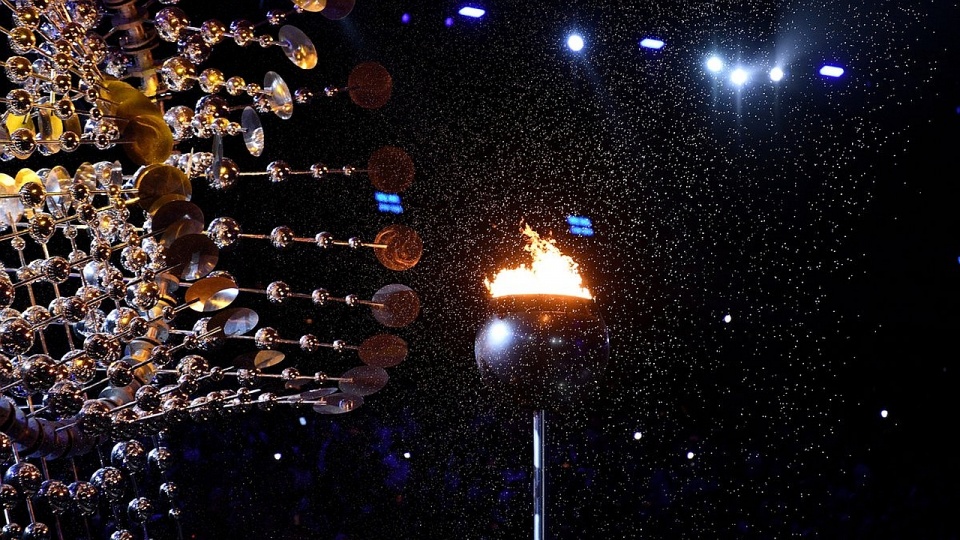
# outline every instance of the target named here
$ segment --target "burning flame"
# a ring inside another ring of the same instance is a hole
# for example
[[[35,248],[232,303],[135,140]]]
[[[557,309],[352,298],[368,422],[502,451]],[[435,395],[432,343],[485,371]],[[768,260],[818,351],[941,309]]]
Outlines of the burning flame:
[[[544,294],[574,296],[591,299],[591,293],[583,286],[577,263],[570,257],[561,253],[553,239],[544,239],[528,225],[527,224],[522,232],[528,239],[528,245],[523,248],[530,254],[532,262],[529,266],[524,265],[511,269],[501,269],[492,280],[486,278],[484,282],[493,297],[516,295]]]

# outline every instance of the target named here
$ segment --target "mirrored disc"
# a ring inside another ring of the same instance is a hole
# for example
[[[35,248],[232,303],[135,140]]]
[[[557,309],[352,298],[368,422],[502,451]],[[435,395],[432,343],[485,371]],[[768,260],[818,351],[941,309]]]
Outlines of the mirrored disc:
[[[161,163],[156,163],[143,168],[138,174],[135,184],[139,198],[137,202],[142,209],[149,211],[154,207],[156,202],[163,197],[172,196],[174,200],[180,200],[189,201],[192,195],[192,186],[186,175],[177,167]]]
[[[361,343],[359,347],[358,354],[360,358],[366,365],[384,368],[392,367],[404,361],[408,354],[408,347],[406,342],[402,339],[396,336],[388,334],[380,334],[368,338]]]
[[[166,201],[162,199],[157,201],[162,204],[156,210],[151,220],[151,230],[155,232],[164,231],[178,223],[184,220],[191,221],[198,223],[203,231],[204,217],[202,210],[194,203],[176,198]],[[183,223],[176,226],[183,229]]]
[[[356,105],[368,109],[376,109],[381,107],[389,101],[392,93],[392,78],[385,68],[380,64],[375,62],[365,62],[356,66],[351,72],[348,78],[348,87],[350,98]]]
[[[271,110],[278,116],[283,119],[287,119],[291,118],[293,111],[293,97],[288,86],[281,76],[275,72],[269,70],[265,75],[263,89],[269,89],[269,100],[271,104]]]
[[[363,397],[353,394],[336,393],[322,398],[323,403],[318,403],[313,406],[313,409],[320,414],[342,414],[354,410],[363,404]]]
[[[301,400],[310,401],[320,399],[333,394],[339,390],[335,387],[327,387],[325,388],[319,388],[303,392],[299,396]]]
[[[327,1],[325,0],[293,0],[293,3],[305,11],[312,12],[320,12],[326,7]]]
[[[405,190],[412,184],[414,176],[414,163],[408,154],[400,148],[391,146],[385,146],[373,152],[368,162],[368,175],[371,182],[377,190],[390,193],[399,193]]]
[[[382,389],[388,382],[389,376],[386,370],[382,368],[373,366],[358,366],[347,371],[341,377],[348,380],[340,381],[339,386],[344,393],[365,396],[370,395]]]
[[[224,277],[206,277],[192,284],[187,290],[184,296],[184,300],[191,310],[199,312],[207,312],[216,311],[229,306],[239,293],[236,283],[232,279]]]
[[[222,164],[223,162],[223,143],[221,135],[218,133],[214,133],[212,139],[212,151],[211,149],[212,159],[209,169],[210,173],[209,173],[211,182],[215,184],[219,184],[222,178],[223,170]]]
[[[250,369],[264,369],[278,364],[285,359],[285,354],[279,351],[273,350],[259,350],[243,354],[234,359],[234,364],[237,368]]]
[[[224,310],[211,317],[207,325],[208,330],[219,329],[218,333],[213,336],[217,337],[243,335],[257,326],[259,320],[257,313],[250,308],[232,308]]]
[[[72,202],[72,197],[69,188],[72,183],[72,179],[68,171],[62,165],[55,165],[47,174],[44,180],[44,185],[47,193],[46,204],[49,211],[53,214],[58,216],[64,214],[67,208],[69,208]]]
[[[180,237],[171,244],[167,251],[167,263],[174,268],[169,271],[185,280],[192,281],[204,277],[214,269],[219,259],[219,249],[206,235],[197,233]]]
[[[340,20],[348,16],[352,11],[355,5],[355,0],[326,0],[326,6],[321,10],[321,14],[325,17],[331,20]]]
[[[389,327],[397,328],[407,326],[415,320],[419,313],[420,303],[417,294],[407,286],[399,284],[393,284],[382,287],[372,298],[373,302],[384,305],[382,307],[372,306],[372,315],[382,324]]]
[[[159,243],[165,246],[169,246],[178,239],[184,236],[203,232],[203,223],[199,221],[189,218],[181,218],[181,219],[166,227],[159,238]]]
[[[297,66],[303,69],[311,69],[315,67],[318,59],[316,49],[312,41],[300,29],[290,25],[286,25],[279,28],[278,41],[286,56]]]
[[[164,162],[172,154],[174,143],[172,132],[157,109],[155,113],[138,115],[131,118],[126,123],[122,132],[122,138],[126,144],[121,145],[130,159],[139,165],[146,165]]]
[[[249,106],[243,109],[241,117],[241,126],[243,130],[243,137],[244,143],[249,153],[258,158],[263,152],[265,145],[265,140],[261,121],[255,109]]]
[[[414,267],[419,261],[423,252],[423,243],[416,231],[403,225],[393,224],[382,229],[377,235],[374,243],[387,246],[383,248],[378,248],[374,250],[377,258],[382,265],[391,270],[402,271]]]

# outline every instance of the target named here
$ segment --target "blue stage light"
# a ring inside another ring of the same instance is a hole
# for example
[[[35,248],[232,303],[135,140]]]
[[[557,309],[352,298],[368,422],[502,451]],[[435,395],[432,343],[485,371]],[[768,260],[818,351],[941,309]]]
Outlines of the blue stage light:
[[[779,82],[784,78],[785,74],[782,68],[778,67],[773,67],[769,72],[769,76],[771,81],[775,82]]]
[[[824,76],[828,77],[837,78],[844,74],[844,70],[842,67],[829,65],[825,65],[820,69],[819,73]]]
[[[480,18],[485,14],[485,10],[480,8],[467,6],[460,9],[458,13],[463,16],[475,18]]]
[[[567,45],[569,49],[575,52],[578,52],[583,49],[585,43],[581,35],[573,34],[568,37],[567,41]]]
[[[711,56],[706,62],[706,67],[708,71],[715,73],[719,73],[724,67],[724,63],[722,59],[717,56]]]
[[[403,13],[401,17],[401,22],[404,24],[410,23],[411,17],[409,13]]]
[[[639,45],[642,47],[652,49],[659,49],[663,48],[665,44],[662,40],[651,38],[645,38],[640,41]]]

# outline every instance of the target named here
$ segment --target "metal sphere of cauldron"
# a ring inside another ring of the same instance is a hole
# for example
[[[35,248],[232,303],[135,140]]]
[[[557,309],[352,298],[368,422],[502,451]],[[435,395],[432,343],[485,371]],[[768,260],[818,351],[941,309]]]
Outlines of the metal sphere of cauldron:
[[[493,298],[490,302],[491,313],[476,335],[475,355],[483,383],[519,407],[549,410],[579,405],[585,395],[596,388],[600,376],[605,369],[609,358],[609,340],[608,331],[594,300],[571,296],[555,295],[516,295]]]

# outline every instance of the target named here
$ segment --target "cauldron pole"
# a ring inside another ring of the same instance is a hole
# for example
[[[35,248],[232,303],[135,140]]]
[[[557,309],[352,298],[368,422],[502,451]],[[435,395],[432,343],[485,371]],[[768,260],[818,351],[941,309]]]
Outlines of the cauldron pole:
[[[538,408],[533,414],[533,454],[534,458],[533,491],[534,519],[534,540],[546,540],[546,486],[547,476],[545,468],[546,454],[546,436],[547,432],[546,421],[546,411]]]
[[[593,299],[572,296],[533,294],[496,297],[490,301],[491,314],[478,332],[475,347],[475,354],[482,380],[513,406],[533,411],[534,472],[533,476],[534,540],[545,540],[547,527],[546,504],[546,465],[547,411],[575,409],[581,405],[585,396],[596,390],[598,379],[606,366],[609,354],[608,330]]]

